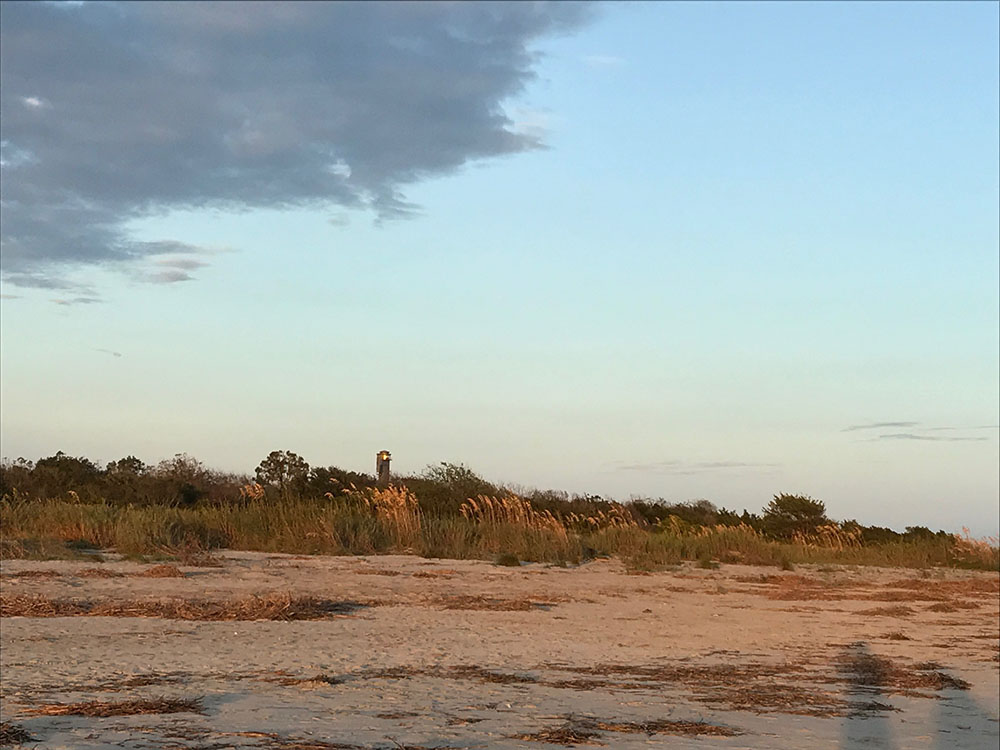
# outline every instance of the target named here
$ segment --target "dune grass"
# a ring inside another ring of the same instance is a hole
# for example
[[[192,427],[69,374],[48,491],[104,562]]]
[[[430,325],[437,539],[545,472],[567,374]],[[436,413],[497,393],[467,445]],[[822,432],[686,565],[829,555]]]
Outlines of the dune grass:
[[[98,550],[112,549],[128,557],[160,559],[191,557],[205,550],[226,549],[299,554],[356,555],[407,553],[436,558],[495,560],[504,555],[530,562],[577,563],[598,556],[619,556],[633,572],[655,571],[688,560],[699,560],[708,569],[715,562],[771,565],[785,568],[802,563],[891,566],[917,568],[944,566],[1000,570],[1000,552],[994,545],[967,537],[938,537],[866,545],[835,529],[811,536],[778,542],[745,525],[696,527],[640,526],[623,510],[592,517],[563,517],[537,511],[521,498],[471,498],[460,514],[438,515],[425,513],[404,487],[351,493],[321,501],[288,497],[278,501],[251,499],[241,503],[187,508],[74,503],[61,500],[0,501],[0,557],[40,559],[70,558],[99,560]]]

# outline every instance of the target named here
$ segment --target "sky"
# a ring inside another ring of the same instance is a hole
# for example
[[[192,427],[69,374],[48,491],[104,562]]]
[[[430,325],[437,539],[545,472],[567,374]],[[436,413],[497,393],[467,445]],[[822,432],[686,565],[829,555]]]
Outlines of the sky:
[[[778,492],[804,493],[825,501],[830,517],[901,528],[913,524],[996,536],[1000,521],[1000,3],[304,3],[4,3],[0,4],[0,288],[0,446],[3,456],[35,459],[60,451],[105,462],[133,453],[150,464],[184,451],[219,470],[250,472],[270,450],[293,450],[312,464],[372,472],[377,450],[392,450],[394,472],[410,474],[440,461],[463,463],[492,481],[619,498],[708,499],[723,507],[758,511]]]

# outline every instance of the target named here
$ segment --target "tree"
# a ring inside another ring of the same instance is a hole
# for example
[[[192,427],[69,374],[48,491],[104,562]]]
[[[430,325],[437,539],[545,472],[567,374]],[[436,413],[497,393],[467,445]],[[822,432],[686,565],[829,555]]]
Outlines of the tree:
[[[71,490],[81,494],[92,488],[100,473],[100,468],[88,459],[69,456],[60,451],[54,455],[37,461],[31,473],[34,492],[37,497],[55,497]]]
[[[307,462],[301,457],[291,451],[272,451],[266,458],[261,461],[255,471],[255,475],[258,482],[265,485],[277,485],[283,494],[293,483],[300,482],[306,478],[310,468]]]
[[[316,497],[321,497],[329,493],[339,495],[353,486],[358,489],[363,489],[376,486],[376,479],[372,475],[346,470],[333,466],[327,467],[314,467],[309,470],[308,477],[304,484],[307,494]]]
[[[808,534],[814,532],[821,526],[831,522],[826,516],[825,504],[808,496],[784,494],[775,495],[773,499],[763,510],[762,522],[765,531],[774,537],[787,539],[792,537],[797,533]]]
[[[185,453],[178,453],[171,459],[161,461],[153,472],[161,484],[160,488],[165,494],[163,502],[189,507],[198,502],[205,494],[210,475],[201,462]]]
[[[138,476],[143,474],[148,468],[141,460],[132,455],[130,455],[116,461],[108,462],[106,469],[106,474],[114,476]]]

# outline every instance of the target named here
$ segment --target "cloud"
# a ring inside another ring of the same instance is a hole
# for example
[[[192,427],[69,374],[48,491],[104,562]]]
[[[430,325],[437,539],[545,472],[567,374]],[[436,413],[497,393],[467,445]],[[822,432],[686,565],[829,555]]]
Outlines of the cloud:
[[[853,425],[841,430],[845,432],[863,430],[889,428],[890,427],[898,427],[903,428],[916,426],[920,423],[911,421],[900,421],[898,422],[881,422],[857,425]]]
[[[111,350],[102,348],[97,348],[93,351],[95,351],[108,354],[118,358],[122,357],[122,354],[116,351]]]
[[[924,430],[929,432],[938,431],[972,430],[991,430],[1000,428],[1000,425],[975,425],[977,426],[965,427],[960,427],[948,426],[924,428]]]
[[[155,260],[156,265],[185,270],[192,270],[209,265],[206,262],[198,258],[186,257],[168,257]]]
[[[985,425],[968,427],[948,426],[920,427],[921,423],[913,421],[896,421],[855,425],[842,429],[843,432],[892,428],[917,428],[917,432],[910,431],[882,434],[872,438],[868,438],[864,441],[873,442],[888,440],[904,440],[938,442],[958,442],[981,441],[987,440],[989,438],[976,436],[945,436],[930,434],[929,433],[964,431],[973,431],[987,429],[993,429],[997,426]]]
[[[168,284],[192,280],[194,277],[185,270],[179,269],[165,269],[165,270],[154,272],[146,275],[144,279],[150,282],[155,283]]]
[[[21,295],[8,294],[4,293],[0,295],[0,299],[17,299],[21,298]]]
[[[405,199],[404,188],[421,180],[454,172],[468,162],[525,152],[544,146],[537,131],[516,127],[504,109],[532,80],[538,57],[532,46],[542,37],[579,28],[593,15],[590,5],[574,3],[201,3],[87,3],[83,4],[3,3],[0,33],[0,116],[4,124],[4,197],[0,210],[3,271],[10,284],[51,287],[79,267],[93,266],[128,267],[165,251],[159,243],[137,242],[123,229],[129,220],[171,209],[215,207],[226,209],[319,206],[372,210],[379,220],[411,216],[418,210]],[[183,281],[179,273],[159,273],[152,280]]]
[[[872,439],[877,441],[886,440],[911,440],[920,441],[951,442],[984,441],[989,438],[983,437],[952,437],[925,435],[910,433],[893,433],[889,434],[884,434]]]
[[[646,463],[620,464],[614,468],[619,471],[673,474],[684,475],[710,473],[721,471],[764,470],[774,470],[779,464],[732,461],[718,461],[688,462],[677,460],[663,460]]]
[[[102,303],[101,299],[97,297],[85,296],[76,296],[78,297],[66,298],[55,298],[51,300],[54,304],[65,306],[93,304]]]

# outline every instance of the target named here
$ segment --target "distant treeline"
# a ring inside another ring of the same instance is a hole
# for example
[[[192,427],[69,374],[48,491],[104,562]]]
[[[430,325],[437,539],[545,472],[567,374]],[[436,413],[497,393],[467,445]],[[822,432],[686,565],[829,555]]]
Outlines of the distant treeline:
[[[275,450],[262,460],[252,476],[214,471],[185,453],[151,466],[131,455],[102,467],[87,458],[69,456],[61,452],[34,462],[20,459],[0,463],[0,496],[6,502],[59,499],[77,503],[122,506],[187,508],[236,505],[254,500],[298,500],[328,502],[353,489],[362,490],[376,487],[376,477],[331,466],[315,468],[293,452]],[[865,526],[853,520],[835,522],[827,517],[825,504],[807,496],[780,493],[757,513],[719,508],[710,501],[668,502],[660,498],[632,498],[624,507],[640,526],[685,528],[708,527],[748,527],[778,541],[835,527],[865,545],[950,538],[952,534],[912,525],[901,532],[879,526]],[[533,507],[559,517],[592,516],[619,506],[611,499],[589,494],[580,495],[554,490],[524,490],[491,483],[463,465],[439,463],[417,475],[394,477],[393,484],[405,486],[416,498],[423,514],[441,518],[458,516],[463,503],[470,498],[515,495],[529,501]]]

